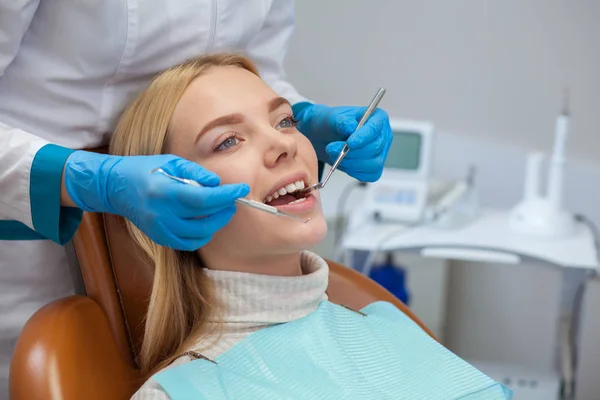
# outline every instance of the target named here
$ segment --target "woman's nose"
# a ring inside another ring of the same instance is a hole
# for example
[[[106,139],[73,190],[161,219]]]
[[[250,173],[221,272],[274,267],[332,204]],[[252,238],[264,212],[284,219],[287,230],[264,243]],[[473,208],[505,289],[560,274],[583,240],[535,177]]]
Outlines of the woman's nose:
[[[264,136],[267,144],[267,150],[265,153],[265,163],[267,167],[272,167],[287,161],[292,160],[296,157],[298,149],[298,145],[295,133],[285,133],[275,129],[270,129],[268,133]]]

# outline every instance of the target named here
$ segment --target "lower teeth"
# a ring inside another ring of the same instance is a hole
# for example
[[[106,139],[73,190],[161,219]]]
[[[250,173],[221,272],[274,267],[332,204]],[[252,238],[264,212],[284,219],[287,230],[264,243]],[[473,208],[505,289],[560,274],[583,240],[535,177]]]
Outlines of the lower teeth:
[[[304,198],[301,198],[287,204],[294,204],[302,202],[306,200],[305,196]]]

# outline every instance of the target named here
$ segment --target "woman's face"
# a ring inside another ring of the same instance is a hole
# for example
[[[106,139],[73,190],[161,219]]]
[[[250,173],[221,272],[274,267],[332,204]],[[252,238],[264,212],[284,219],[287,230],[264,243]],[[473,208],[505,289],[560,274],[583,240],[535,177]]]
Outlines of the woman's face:
[[[326,222],[323,216],[318,192],[314,192],[305,199],[289,204],[296,197],[280,193],[290,192],[300,185],[308,186],[318,181],[317,157],[310,141],[296,129],[290,104],[270,89],[259,77],[244,69],[237,67],[213,67],[192,82],[177,105],[172,118],[168,152],[196,162],[219,176],[222,184],[245,183],[252,189],[247,198],[273,205],[281,210],[311,220],[305,224],[289,218],[273,215],[238,204],[236,212],[229,224],[215,234],[210,242],[199,251],[211,268],[211,260],[222,259],[221,255],[231,259],[258,258],[281,254],[290,254],[310,247],[320,242],[326,233]]]

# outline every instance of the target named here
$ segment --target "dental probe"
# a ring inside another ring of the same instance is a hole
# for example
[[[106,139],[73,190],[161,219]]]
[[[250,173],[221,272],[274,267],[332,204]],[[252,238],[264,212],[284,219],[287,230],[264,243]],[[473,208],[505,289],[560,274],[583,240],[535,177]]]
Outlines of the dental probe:
[[[337,159],[333,165],[328,173],[322,181],[312,185],[302,190],[302,193],[308,193],[314,190],[319,190],[325,187],[329,179],[333,173],[337,168],[343,159],[349,151],[349,148],[347,144],[345,144]],[[359,129],[363,126],[374,111],[387,90],[384,87],[379,88],[359,122],[355,131]]]
[[[239,198],[235,200],[238,204],[243,204],[252,208],[266,212],[272,214],[287,217],[294,219],[303,223],[307,223],[311,219],[309,218],[303,219],[291,214],[281,211],[275,207],[253,200],[248,199],[244,198]],[[181,178],[171,175],[167,173],[161,168],[156,168],[150,172],[153,173],[158,172],[169,178],[180,182],[186,184],[198,187],[203,187],[199,183],[193,180],[189,179]]]

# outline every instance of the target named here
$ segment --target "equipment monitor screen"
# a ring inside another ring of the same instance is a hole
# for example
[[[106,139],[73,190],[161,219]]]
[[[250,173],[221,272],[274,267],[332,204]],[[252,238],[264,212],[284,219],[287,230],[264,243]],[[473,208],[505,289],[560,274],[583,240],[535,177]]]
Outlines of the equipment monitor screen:
[[[422,135],[416,132],[398,131],[394,131],[394,138],[385,163],[385,168],[407,170],[418,170],[420,166],[420,160],[422,140]]]

